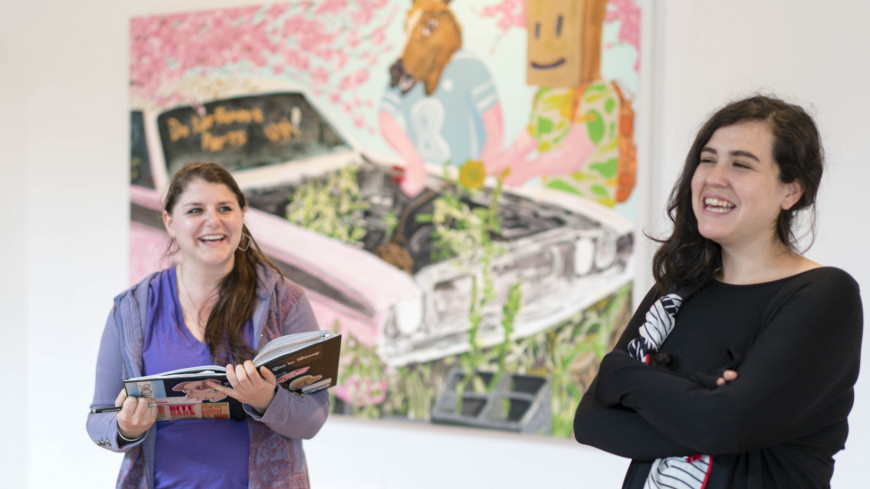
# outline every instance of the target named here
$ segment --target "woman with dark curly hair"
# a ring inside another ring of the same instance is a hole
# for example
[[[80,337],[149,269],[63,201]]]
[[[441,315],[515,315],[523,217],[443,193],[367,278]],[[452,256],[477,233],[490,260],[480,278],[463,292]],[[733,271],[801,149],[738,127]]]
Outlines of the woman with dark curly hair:
[[[802,210],[813,214],[823,166],[821,140],[813,119],[800,107],[768,96],[755,96],[729,104],[715,113],[701,128],[689,152],[681,175],[672,191],[668,211],[674,229],[653,257],[655,285],[639,306],[613,351],[604,357],[598,375],[580,402],[573,422],[577,441],[632,459],[623,488],[829,488],[835,453],[844,448],[859,366],[863,321],[858,285],[844,270],[822,266],[797,251],[796,218]]]

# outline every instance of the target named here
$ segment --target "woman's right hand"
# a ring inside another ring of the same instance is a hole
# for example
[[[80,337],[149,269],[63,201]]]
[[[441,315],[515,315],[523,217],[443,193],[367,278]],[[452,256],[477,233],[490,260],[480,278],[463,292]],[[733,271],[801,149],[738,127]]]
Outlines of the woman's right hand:
[[[140,397],[128,397],[125,390],[123,388],[115,399],[115,406],[120,406],[123,408],[117,414],[117,418],[118,430],[123,437],[130,439],[135,439],[141,436],[156,422],[157,410],[156,406],[149,406],[151,399]]]
[[[727,383],[736,380],[739,374],[734,370],[724,370],[721,377],[716,380],[716,385],[721,387]]]

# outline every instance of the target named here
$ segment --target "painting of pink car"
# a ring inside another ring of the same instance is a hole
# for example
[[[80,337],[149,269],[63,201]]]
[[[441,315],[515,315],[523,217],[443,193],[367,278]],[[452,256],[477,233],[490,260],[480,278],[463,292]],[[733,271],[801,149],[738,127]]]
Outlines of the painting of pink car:
[[[458,256],[440,258],[433,248],[433,225],[425,218],[433,213],[438,200],[451,188],[451,176],[440,168],[428,168],[427,192],[411,199],[400,190],[396,176],[403,163],[370,156],[323,115],[302,90],[258,86],[225,91],[201,103],[168,107],[134,108],[131,112],[131,281],[158,267],[167,241],[160,218],[162,194],[173,171],[189,160],[217,161],[231,171],[249,200],[246,222],[265,251],[289,277],[307,290],[322,328],[336,327],[372,349],[386,365],[398,366],[437,360],[469,350],[469,314],[471,290],[482,270],[475,249]],[[608,208],[579,197],[541,187],[501,191],[493,207],[496,190],[489,183],[473,194],[461,196],[468,209],[494,207],[501,226],[491,237],[501,251],[487,265],[495,300],[485,310],[477,339],[484,347],[502,341],[500,305],[515,284],[522,284],[522,302],[511,334],[519,338],[543,331],[629,283],[632,275],[633,237],[632,225]],[[315,209],[351,216],[347,222],[307,219]]]

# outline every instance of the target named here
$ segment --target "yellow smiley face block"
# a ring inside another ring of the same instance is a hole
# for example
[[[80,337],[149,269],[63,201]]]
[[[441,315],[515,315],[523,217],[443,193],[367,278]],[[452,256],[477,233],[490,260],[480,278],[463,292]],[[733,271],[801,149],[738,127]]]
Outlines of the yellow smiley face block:
[[[527,83],[532,86],[553,87],[574,87],[581,83],[583,31],[587,0],[527,0],[526,17],[528,38],[527,49]]]

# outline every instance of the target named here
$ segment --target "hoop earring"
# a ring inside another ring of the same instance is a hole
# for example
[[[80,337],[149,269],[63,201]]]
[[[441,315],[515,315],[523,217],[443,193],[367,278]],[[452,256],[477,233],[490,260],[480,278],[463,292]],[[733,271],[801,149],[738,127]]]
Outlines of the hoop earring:
[[[237,248],[240,251],[244,253],[248,250],[252,241],[252,237],[248,234],[242,233],[242,240],[240,240],[240,243]],[[242,242],[245,242],[244,247],[242,247]],[[245,238],[247,238],[247,241],[245,241]]]

